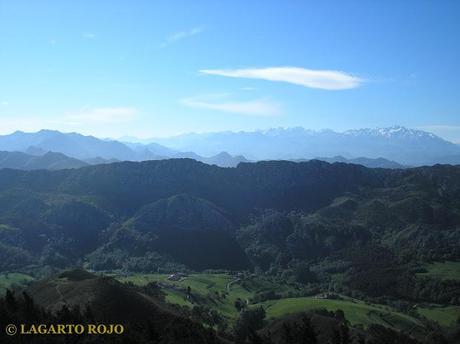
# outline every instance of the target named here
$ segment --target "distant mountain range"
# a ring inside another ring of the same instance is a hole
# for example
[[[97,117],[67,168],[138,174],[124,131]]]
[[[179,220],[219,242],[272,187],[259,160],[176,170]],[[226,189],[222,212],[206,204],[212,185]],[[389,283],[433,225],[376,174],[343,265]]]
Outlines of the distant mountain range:
[[[64,133],[52,130],[42,130],[34,133],[28,133],[17,131],[9,135],[0,136],[0,149],[1,153],[0,168],[35,169],[51,169],[76,168],[91,164],[98,164],[119,161],[134,161],[159,160],[173,158],[189,158],[209,164],[213,164],[222,167],[236,167],[238,163],[248,161],[242,156],[233,156],[223,151],[209,157],[201,156],[192,152],[187,152],[171,149],[156,143],[142,144],[99,139],[92,136],[87,136],[76,133]]]
[[[250,132],[225,132],[198,134],[194,133],[167,138],[154,139],[156,142],[174,149],[192,151],[201,155],[211,155],[224,150],[230,154],[243,155],[251,160],[282,160],[311,159],[317,157],[327,157],[342,156],[348,159],[363,157],[374,159],[382,158],[393,161],[403,165],[432,165],[438,163],[460,164],[460,146],[445,140],[431,133],[398,126],[386,128],[349,130],[341,133],[330,130],[312,131],[300,127],[284,129],[280,128]]]
[[[49,152],[47,151],[59,152],[71,157],[81,160],[97,157],[106,159],[133,160],[133,151],[125,145],[117,141],[102,140],[91,136],[86,136],[76,133],[62,133],[58,131],[50,130],[42,130],[34,133],[28,133],[17,131],[9,135],[0,136],[0,150],[5,151],[11,151],[30,152],[34,151],[41,152]]]
[[[64,133],[52,130],[43,130],[34,133],[16,132],[9,135],[0,136],[0,168],[33,169],[52,169],[75,168],[89,165],[122,161],[134,161],[157,160],[176,158],[187,158],[222,167],[235,167],[241,162],[268,160],[283,160],[302,161],[316,159],[332,162],[341,162],[357,164],[373,168],[401,168],[412,166],[443,164],[460,164],[460,146],[427,132],[397,126],[388,128],[351,130],[341,133],[330,130],[314,131],[302,128],[274,129],[250,132],[224,132],[201,134],[192,133],[168,138],[145,140],[141,143],[98,138],[75,133]],[[136,138],[128,138],[134,142]]]
[[[61,153],[49,152],[39,156],[27,154],[22,152],[10,152],[0,151],[0,168],[6,168],[26,170],[46,169],[50,170],[54,170],[70,168],[77,168],[89,165],[88,163],[74,158],[69,157]]]

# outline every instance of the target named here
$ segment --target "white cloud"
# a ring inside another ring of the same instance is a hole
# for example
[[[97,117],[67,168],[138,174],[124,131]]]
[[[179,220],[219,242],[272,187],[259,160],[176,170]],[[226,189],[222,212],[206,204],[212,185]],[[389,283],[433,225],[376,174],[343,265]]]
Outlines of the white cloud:
[[[86,33],[82,34],[82,37],[88,39],[92,39],[96,38],[96,34],[92,33]]]
[[[72,113],[68,113],[65,117],[68,124],[78,125],[82,123],[104,124],[117,123],[123,123],[132,121],[138,113],[138,109],[131,107],[106,107],[102,108],[84,108],[77,112]]]
[[[1,104],[3,106],[8,106],[9,104],[9,102],[7,101],[2,101]]]
[[[267,68],[228,69],[210,69],[200,70],[201,73],[215,75],[237,78],[262,79],[264,80],[285,82],[311,88],[316,88],[328,90],[336,90],[356,88],[362,84],[365,80],[341,71],[323,70],[313,70],[296,67],[269,67]]]
[[[187,30],[177,32],[172,34],[167,37],[165,41],[162,45],[163,47],[169,44],[197,35],[201,33],[205,30],[205,28],[201,26],[197,26]]]
[[[221,95],[213,96],[206,96],[185,98],[180,101],[183,104],[190,107],[199,108],[217,111],[240,114],[244,115],[265,117],[266,116],[276,116],[282,113],[280,104],[264,99],[259,99],[243,101],[230,101],[223,99]]]

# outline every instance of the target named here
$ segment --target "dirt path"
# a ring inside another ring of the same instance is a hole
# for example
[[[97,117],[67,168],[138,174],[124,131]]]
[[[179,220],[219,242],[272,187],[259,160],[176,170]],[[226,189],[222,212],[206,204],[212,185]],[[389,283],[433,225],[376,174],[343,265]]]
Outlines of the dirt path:
[[[241,279],[239,278],[237,278],[233,280],[229,282],[228,282],[226,286],[227,292],[230,292],[230,288],[232,284],[239,282]]]

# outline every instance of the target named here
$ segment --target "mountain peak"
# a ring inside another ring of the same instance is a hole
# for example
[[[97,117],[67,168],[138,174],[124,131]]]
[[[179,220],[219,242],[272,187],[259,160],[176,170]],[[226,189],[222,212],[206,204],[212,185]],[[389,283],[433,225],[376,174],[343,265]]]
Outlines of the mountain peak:
[[[59,134],[63,134],[63,133],[57,130],[43,129],[42,129],[36,133],[41,134],[54,134],[58,135]]]
[[[220,158],[232,158],[232,157],[228,152],[224,151],[221,152],[214,156],[215,158],[219,157]]]
[[[365,135],[373,136],[377,136],[389,138],[425,138],[442,139],[435,135],[431,133],[425,131],[409,128],[403,126],[397,125],[389,127],[381,127],[373,129],[371,128],[358,129],[354,129],[348,130],[344,132],[345,135],[360,136],[367,136]]]

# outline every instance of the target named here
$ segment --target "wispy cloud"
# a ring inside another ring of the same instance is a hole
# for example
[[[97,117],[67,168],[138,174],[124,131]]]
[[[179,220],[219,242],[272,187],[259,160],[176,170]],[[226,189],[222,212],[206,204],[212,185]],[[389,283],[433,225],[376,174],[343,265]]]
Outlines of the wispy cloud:
[[[164,43],[162,45],[163,47],[167,45],[187,38],[195,36],[203,32],[204,32],[205,28],[202,26],[196,26],[198,27],[194,27],[187,30],[176,32],[170,35],[166,38]]]
[[[276,116],[281,114],[281,107],[279,103],[273,102],[267,99],[260,99],[237,101],[224,99],[227,98],[221,95],[208,95],[206,96],[193,97],[182,99],[180,102],[184,105],[191,107],[230,113],[239,114],[250,116],[258,116],[262,117],[271,116]]]
[[[76,112],[68,113],[65,117],[67,124],[78,125],[82,123],[105,124],[122,123],[131,121],[137,116],[138,112],[137,108],[129,107],[104,107],[102,108],[84,108]]]
[[[82,37],[88,39],[92,39],[96,38],[96,34],[92,33],[84,33],[83,32]]]
[[[314,70],[296,67],[270,67],[266,68],[229,69],[208,69],[200,70],[200,72],[206,74],[223,76],[237,78],[260,79],[272,81],[276,81],[285,82],[311,88],[315,88],[329,90],[338,90],[355,88],[361,85],[364,81],[363,79],[341,71],[325,70]]]

